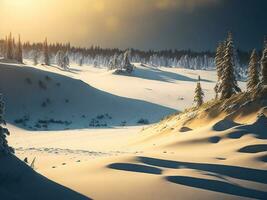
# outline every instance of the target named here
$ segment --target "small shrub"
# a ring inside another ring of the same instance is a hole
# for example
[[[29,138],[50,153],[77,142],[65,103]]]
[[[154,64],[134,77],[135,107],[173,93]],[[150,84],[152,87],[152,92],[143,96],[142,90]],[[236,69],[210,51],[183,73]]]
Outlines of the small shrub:
[[[121,124],[121,126],[126,126],[127,122],[126,121],[122,121]]]
[[[48,103],[44,102],[40,105],[44,108],[48,105],[46,104]]]
[[[38,84],[41,89],[46,90],[47,88],[47,87],[43,81],[39,80]]]
[[[41,127],[41,125],[37,123],[36,123],[34,127],[38,129],[42,128]]]
[[[30,78],[26,78],[25,81],[27,84],[32,85],[32,80]]]
[[[47,97],[46,102],[47,104],[51,104],[51,100],[48,98]]]
[[[52,80],[47,74],[45,77],[46,82],[47,81],[51,81]]]
[[[97,118],[98,119],[100,120],[105,118],[105,116],[103,115],[98,115]]]
[[[149,120],[141,118],[142,119],[139,119],[137,123],[140,124],[144,124],[145,125],[149,124]]]
[[[24,122],[24,120],[22,119],[17,119],[13,121],[17,124],[20,124]]]
[[[26,156],[23,161],[26,163],[28,163],[28,158]]]

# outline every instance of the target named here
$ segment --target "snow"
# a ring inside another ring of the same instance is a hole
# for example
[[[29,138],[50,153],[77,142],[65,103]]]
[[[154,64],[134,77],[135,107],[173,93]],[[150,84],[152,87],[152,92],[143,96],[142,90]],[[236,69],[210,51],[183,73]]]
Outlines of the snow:
[[[135,126],[140,119],[146,119],[151,123],[155,123],[167,115],[183,110],[192,105],[193,88],[195,87],[198,74],[202,77],[202,84],[205,94],[205,100],[213,98],[213,88],[216,75],[214,71],[202,71],[162,67],[156,68],[149,66],[142,66],[136,62],[136,69],[131,76],[115,75],[112,72],[102,68],[95,68],[91,66],[71,66],[69,70],[65,71],[55,66],[51,67],[39,65],[40,66],[24,66],[13,64],[1,64],[0,85],[0,90],[4,95],[7,109],[6,118],[8,122],[30,130],[50,130],[81,129],[93,127],[102,127]]]
[[[248,116],[239,116],[247,120],[236,121],[224,120],[219,116],[215,119],[201,119],[192,126],[181,126],[179,117],[175,116],[159,122],[166,115],[181,111],[191,106],[198,75],[202,78],[201,84],[205,94],[205,101],[213,98],[216,75],[215,71],[194,70],[179,68],[156,67],[134,63],[136,70],[130,75],[116,75],[105,68],[89,66],[78,66],[71,64],[70,69],[66,71],[62,70],[56,66],[32,66],[30,61],[26,61],[26,65],[0,63],[0,91],[4,96],[6,103],[6,117],[11,135],[8,139],[10,145],[16,149],[16,156],[22,160],[26,157],[30,161],[36,158],[35,165],[35,172],[15,158],[1,158],[5,164],[3,173],[1,168],[0,175],[12,172],[15,177],[22,171],[28,169],[23,181],[10,184],[6,188],[0,185],[0,192],[8,196],[16,194],[23,199],[51,199],[57,190],[61,191],[58,199],[69,195],[67,199],[84,199],[84,196],[95,199],[196,199],[260,199],[264,199],[267,194],[266,153],[266,137],[262,131],[266,129],[266,118],[263,114],[258,117],[256,112]],[[47,128],[29,129],[38,120],[48,120],[52,118],[56,120],[62,120],[63,124],[49,123]],[[107,127],[89,127],[90,122],[95,118],[103,123],[107,123]],[[152,126],[148,125],[141,125],[137,123],[140,119],[147,120],[151,123],[160,122]],[[22,122],[18,124],[13,121],[26,115],[25,127]],[[40,87],[39,80],[45,84],[46,88]],[[239,82],[241,88],[245,88],[245,83]],[[68,125],[64,124],[65,120],[72,123]],[[46,107],[41,105],[45,101]],[[23,186],[20,191],[20,182]],[[241,137],[236,137],[241,132]],[[39,187],[43,186],[41,191]]]

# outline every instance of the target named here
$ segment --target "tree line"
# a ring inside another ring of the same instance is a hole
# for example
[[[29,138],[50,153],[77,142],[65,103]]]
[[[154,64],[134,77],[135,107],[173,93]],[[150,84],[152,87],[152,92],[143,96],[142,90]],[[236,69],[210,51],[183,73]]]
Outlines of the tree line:
[[[15,37],[13,37],[11,33],[7,36],[6,36],[5,40],[2,41],[1,50],[2,53],[4,58],[10,60],[15,60],[20,63],[24,62],[23,61],[23,49],[20,37],[20,35],[19,34],[18,39],[16,42]]]
[[[226,40],[219,43],[216,52],[215,63],[217,74],[217,82],[214,89],[215,93],[215,99],[220,99],[222,100],[227,99],[240,92],[241,90],[238,85],[236,75],[237,77],[235,66],[236,68],[235,62],[233,37],[231,32],[229,32]],[[267,85],[267,38],[265,38],[264,43],[261,60],[257,53],[256,49],[253,49],[250,58],[248,66],[247,83],[247,91],[250,92],[254,91]],[[197,107],[202,106],[203,102],[204,93],[201,87],[200,80],[200,76],[199,78],[195,92],[194,101]]]

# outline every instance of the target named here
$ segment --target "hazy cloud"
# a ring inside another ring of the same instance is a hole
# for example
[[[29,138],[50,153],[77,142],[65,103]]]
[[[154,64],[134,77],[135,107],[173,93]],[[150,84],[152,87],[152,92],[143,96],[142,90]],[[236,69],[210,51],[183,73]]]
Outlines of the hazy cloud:
[[[0,37],[3,37],[11,31],[15,34],[20,33],[23,40],[37,41],[41,41],[47,36],[50,42],[70,42],[75,45],[84,46],[95,44],[107,47],[117,47],[126,48],[130,47],[139,48],[204,48],[207,46],[214,46],[218,40],[222,39],[224,33],[230,29],[240,29],[242,34],[252,35],[258,33],[258,36],[267,32],[262,29],[266,29],[266,1],[260,0],[0,0]],[[244,24],[244,19],[248,19]]]
[[[191,10],[199,6],[202,6],[217,3],[220,1],[212,0],[155,0],[154,4],[156,8],[164,10],[165,9],[182,9]]]

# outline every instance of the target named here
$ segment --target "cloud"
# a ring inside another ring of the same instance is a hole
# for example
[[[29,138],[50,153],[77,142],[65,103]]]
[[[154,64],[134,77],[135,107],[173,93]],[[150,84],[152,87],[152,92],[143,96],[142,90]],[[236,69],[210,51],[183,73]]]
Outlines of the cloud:
[[[65,42],[69,41],[75,45],[84,46],[91,44],[98,44],[106,47],[121,46],[125,47],[134,46],[138,43],[144,46],[147,41],[154,40],[153,44],[161,42],[158,38],[167,38],[166,35],[170,31],[167,26],[168,23],[176,24],[177,21],[176,16],[178,10],[193,10],[198,7],[208,5],[220,0],[74,0],[0,0],[0,37],[2,37],[11,31],[15,34],[20,33],[23,39],[33,41],[42,41],[45,36],[52,42]],[[166,12],[170,12],[170,15],[166,15]]]
[[[192,10],[200,6],[203,6],[213,4],[219,2],[215,0],[151,0],[155,2],[154,3],[155,8],[160,9],[158,10],[162,10],[179,9]]]

